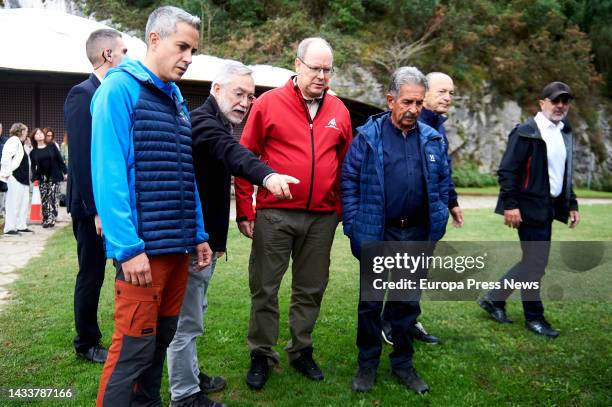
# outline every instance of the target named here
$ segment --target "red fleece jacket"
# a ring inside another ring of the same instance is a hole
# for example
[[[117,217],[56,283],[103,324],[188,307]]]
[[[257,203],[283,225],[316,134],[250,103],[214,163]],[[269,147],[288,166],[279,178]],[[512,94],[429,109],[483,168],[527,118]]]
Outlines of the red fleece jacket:
[[[293,200],[277,199],[264,188],[259,188],[256,199],[256,208],[280,208],[324,212],[337,210],[340,215],[340,204],[339,181],[343,161],[352,139],[352,130],[349,112],[340,99],[332,95],[326,93],[321,102],[316,116],[311,120],[306,104],[298,87],[294,85],[292,78],[282,87],[268,91],[255,101],[242,134],[241,143],[278,173],[292,176],[300,180],[300,184],[290,184]],[[255,220],[255,215],[252,205],[253,185],[240,178],[235,179],[237,220]]]

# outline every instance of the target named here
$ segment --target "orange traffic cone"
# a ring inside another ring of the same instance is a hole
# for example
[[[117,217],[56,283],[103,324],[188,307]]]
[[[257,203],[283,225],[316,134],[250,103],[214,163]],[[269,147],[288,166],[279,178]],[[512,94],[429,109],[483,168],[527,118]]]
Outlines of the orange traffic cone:
[[[39,181],[34,181],[33,187],[31,207],[30,211],[29,222],[31,224],[42,224],[42,216],[41,197],[39,187]]]

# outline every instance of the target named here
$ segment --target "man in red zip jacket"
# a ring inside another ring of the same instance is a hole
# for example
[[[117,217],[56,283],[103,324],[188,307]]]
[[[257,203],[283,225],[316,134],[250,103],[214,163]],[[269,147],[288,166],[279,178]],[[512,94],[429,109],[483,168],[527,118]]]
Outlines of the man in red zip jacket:
[[[259,189],[256,200],[257,217],[252,208],[253,186],[242,179],[236,179],[236,200],[238,225],[242,233],[253,240],[249,269],[249,280],[251,295],[251,310],[248,337],[248,346],[251,353],[251,365],[246,378],[249,387],[261,390],[268,378],[271,364],[279,363],[279,355],[274,349],[278,339],[279,324],[278,291],[291,257],[292,261],[292,291],[289,320],[291,339],[285,348],[292,366],[311,380],[323,380],[323,374],[314,361],[311,334],[319,314],[322,297],[328,282],[331,247],[340,212],[339,181],[343,159],[351,143],[352,133],[349,112],[340,100],[327,92],[333,68],[333,52],[328,42],[321,38],[307,38],[299,44],[295,61],[296,73],[284,86],[267,92],[255,101],[243,132],[241,143],[278,172],[298,178],[301,182],[291,187],[291,199],[278,199],[263,189]]]

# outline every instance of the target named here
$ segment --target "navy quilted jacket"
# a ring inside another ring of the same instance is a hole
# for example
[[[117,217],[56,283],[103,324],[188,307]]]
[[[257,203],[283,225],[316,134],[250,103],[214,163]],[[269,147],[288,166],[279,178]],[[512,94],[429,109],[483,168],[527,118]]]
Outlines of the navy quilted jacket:
[[[385,204],[383,150],[381,132],[383,121],[389,119],[389,111],[370,117],[365,124],[357,129],[358,135],[353,141],[344,162],[341,181],[341,188],[343,208],[343,231],[351,240],[351,248],[354,255],[359,259],[361,251],[361,246],[364,242],[383,240],[385,225]],[[429,241],[439,241],[444,235],[448,218],[449,174],[446,147],[440,134],[425,124],[418,122],[420,142],[423,156],[423,171],[426,182],[429,212]]]

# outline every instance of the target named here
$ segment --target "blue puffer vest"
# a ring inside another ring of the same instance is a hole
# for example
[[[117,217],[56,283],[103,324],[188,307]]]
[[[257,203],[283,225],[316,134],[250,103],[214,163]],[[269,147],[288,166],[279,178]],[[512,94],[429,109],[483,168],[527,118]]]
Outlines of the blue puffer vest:
[[[384,171],[382,137],[382,123],[389,118],[389,111],[371,117],[366,124],[356,129],[359,134],[353,141],[343,165],[341,186],[343,209],[343,224],[344,232],[351,240],[351,248],[354,255],[359,258],[362,244],[367,241],[382,241],[384,236],[385,222],[385,212]],[[419,133],[429,212],[429,241],[439,241],[444,235],[449,214],[448,209],[449,173],[447,160],[446,145],[439,133],[425,124],[418,122]]]
[[[196,212],[194,173],[191,148],[192,142],[190,122],[184,105],[177,100],[172,100],[152,84],[142,85],[140,96],[134,111],[133,141],[134,145],[136,206],[138,214],[138,233],[145,243],[145,252],[149,255],[157,255],[180,252],[190,252],[196,244]]]

